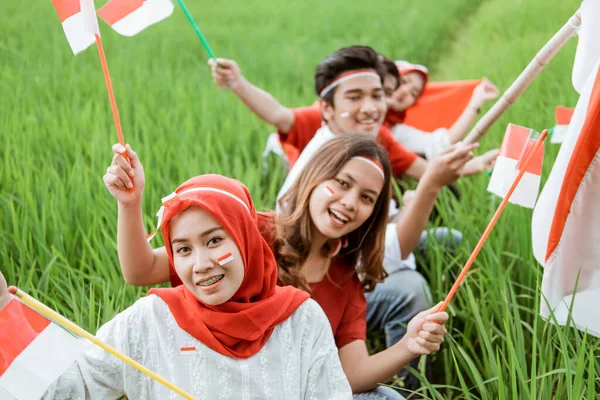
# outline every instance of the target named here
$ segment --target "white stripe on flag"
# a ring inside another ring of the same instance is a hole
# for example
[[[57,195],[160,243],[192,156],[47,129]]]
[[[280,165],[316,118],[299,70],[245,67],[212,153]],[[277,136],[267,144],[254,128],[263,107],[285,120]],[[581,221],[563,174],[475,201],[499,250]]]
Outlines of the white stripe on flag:
[[[70,334],[55,324],[51,323],[20,353],[0,378],[0,387],[2,387],[19,400],[37,400],[41,398],[51,384],[57,380],[74,362],[84,349],[85,343]]]
[[[551,139],[551,143],[557,144],[563,142],[566,135],[567,134],[569,125],[556,125],[550,139]]]
[[[120,19],[111,26],[116,32],[124,36],[133,36],[140,32],[149,26],[158,22],[166,18],[172,14],[174,7],[170,0],[147,0],[143,2],[142,6]]]
[[[100,35],[95,6],[94,0],[80,0],[80,6],[84,31],[93,35],[97,34]]]
[[[95,38],[93,34],[88,32],[83,28],[84,18],[81,13],[77,13],[66,19],[62,24],[66,36],[73,53],[76,55],[86,49],[95,42]]]
[[[516,167],[519,161],[503,156],[499,156],[496,161],[491,179],[488,186],[488,191],[504,198],[519,172]],[[533,208],[535,204],[539,190],[541,178],[537,175],[527,172],[526,171],[508,202],[525,207]]]

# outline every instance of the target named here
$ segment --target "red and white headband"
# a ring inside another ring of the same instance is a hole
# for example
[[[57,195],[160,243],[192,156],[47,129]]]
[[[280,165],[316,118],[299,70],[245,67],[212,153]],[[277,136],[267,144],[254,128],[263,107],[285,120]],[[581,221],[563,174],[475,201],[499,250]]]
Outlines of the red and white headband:
[[[158,211],[156,215],[158,218],[157,226],[154,232],[153,232],[146,237],[147,241],[151,241],[161,227],[163,217],[165,209],[169,204],[171,202],[177,197],[186,194],[194,192],[201,192],[203,191],[208,192],[219,193],[227,196],[235,200],[244,206],[250,215],[250,210],[247,204],[241,199],[237,196],[231,193],[224,190],[210,187],[199,187],[197,188],[191,188],[183,191],[179,193],[174,192],[167,196],[161,199],[162,205]]]
[[[321,91],[318,95],[322,98],[333,89],[342,83],[355,78],[365,76],[371,76],[381,80],[381,77],[372,69],[361,69],[359,70],[355,70],[342,74],[338,78],[334,80]]]
[[[384,180],[385,182],[385,174],[382,166],[377,162],[369,158],[361,156],[356,156],[351,159],[353,159],[358,160],[368,164],[375,168],[380,174],[381,176]]]
[[[419,72],[427,76],[429,75],[428,69],[426,66],[418,64],[414,64],[404,60],[396,60],[395,63],[401,75],[404,74],[411,72]]]

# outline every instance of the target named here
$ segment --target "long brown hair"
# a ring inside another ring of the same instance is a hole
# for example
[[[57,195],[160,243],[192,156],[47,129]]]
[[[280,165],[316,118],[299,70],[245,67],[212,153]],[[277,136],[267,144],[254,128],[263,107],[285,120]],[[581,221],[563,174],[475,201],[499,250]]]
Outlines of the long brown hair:
[[[363,134],[341,134],[328,142],[317,151],[291,187],[279,201],[280,209],[275,221],[275,253],[278,265],[280,282],[285,285],[292,285],[310,292],[310,289],[300,269],[310,254],[314,224],[309,213],[309,200],[314,189],[322,183],[335,177],[346,162],[357,156],[367,157],[380,163],[384,171],[384,185],[370,216],[360,227],[347,235],[348,245],[339,254],[345,264],[356,268],[365,291],[370,291],[387,276],[382,264],[384,255],[385,235],[391,190],[391,168],[386,152],[373,137]]]

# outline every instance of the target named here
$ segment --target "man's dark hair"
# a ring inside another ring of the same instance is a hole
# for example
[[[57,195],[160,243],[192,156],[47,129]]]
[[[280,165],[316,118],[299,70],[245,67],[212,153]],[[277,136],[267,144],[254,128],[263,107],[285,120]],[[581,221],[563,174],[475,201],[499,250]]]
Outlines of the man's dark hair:
[[[315,74],[315,90],[317,95],[320,96],[321,91],[341,75],[350,71],[364,69],[373,69],[380,77],[382,82],[387,71],[378,54],[371,47],[365,46],[350,46],[338,50],[328,56],[317,66]],[[333,97],[336,87],[326,94],[322,99],[333,106]]]

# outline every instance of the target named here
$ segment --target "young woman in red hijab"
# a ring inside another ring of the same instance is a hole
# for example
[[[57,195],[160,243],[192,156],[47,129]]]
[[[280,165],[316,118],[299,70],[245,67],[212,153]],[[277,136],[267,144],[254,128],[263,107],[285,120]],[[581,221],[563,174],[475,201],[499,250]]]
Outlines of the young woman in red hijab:
[[[162,202],[160,226],[170,267],[182,284],[175,288],[155,289],[100,328],[97,337],[152,370],[199,399],[226,399],[249,398],[274,399],[350,399],[351,390],[340,363],[328,320],[318,304],[305,292],[291,286],[277,287],[277,265],[272,252],[257,228],[257,215],[248,191],[241,182],[218,175],[204,175],[188,180]],[[83,355],[47,392],[44,398],[117,399],[124,395],[134,399],[164,399],[173,397],[168,388],[127,366],[99,347],[91,344]],[[5,279],[0,275],[0,321],[7,323],[22,322],[8,294]]]

